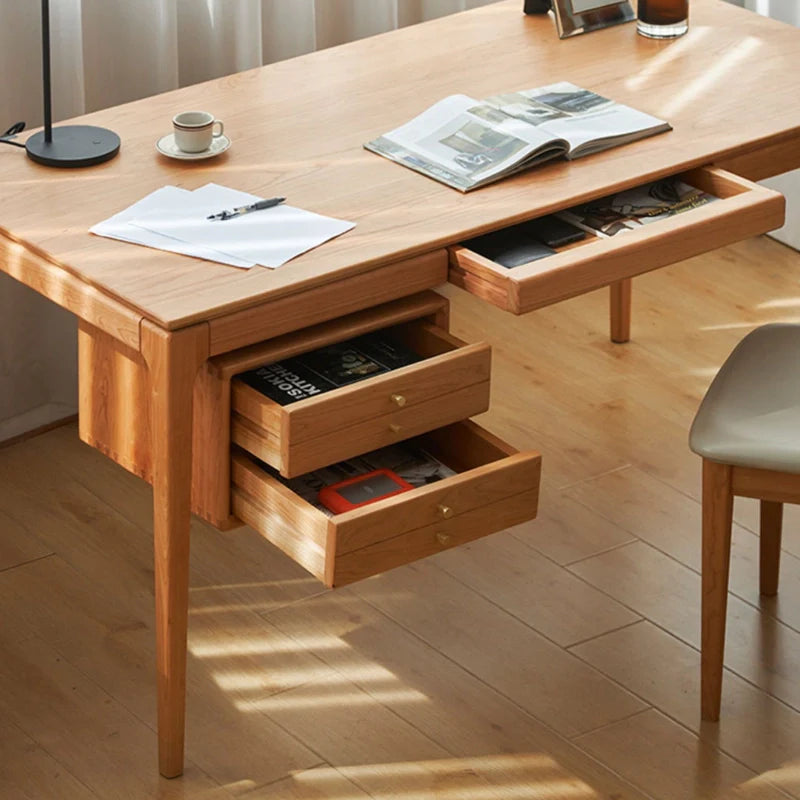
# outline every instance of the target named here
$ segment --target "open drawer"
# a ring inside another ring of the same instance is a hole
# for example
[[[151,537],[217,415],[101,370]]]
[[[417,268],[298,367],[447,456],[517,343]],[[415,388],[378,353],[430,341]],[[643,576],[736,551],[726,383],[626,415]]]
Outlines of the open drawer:
[[[519,453],[469,420],[442,428],[419,438],[414,442],[458,474],[332,517],[292,491],[285,483],[243,452],[232,456],[232,512],[293,558],[328,586],[341,586],[498,531],[536,517],[540,476],[541,457],[536,453]]]
[[[415,363],[283,406],[238,378],[231,383],[231,441],[288,477],[293,477],[332,463],[400,441],[485,411],[489,404],[491,350],[487,344],[468,345],[427,320],[415,320],[381,330],[382,334],[422,357]]]
[[[699,254],[779,227],[783,224],[785,201],[779,193],[717,168],[703,167],[676,176],[682,181],[720,199],[708,204],[609,238],[593,236],[544,258],[510,269],[504,267],[462,246],[449,247],[450,282],[506,310],[521,314]]]

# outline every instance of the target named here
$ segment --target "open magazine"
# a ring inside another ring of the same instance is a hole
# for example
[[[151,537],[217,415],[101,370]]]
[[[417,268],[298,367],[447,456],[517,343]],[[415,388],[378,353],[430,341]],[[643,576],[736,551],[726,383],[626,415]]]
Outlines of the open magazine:
[[[558,217],[601,238],[609,237],[653,223],[715,201],[717,198],[674,177],[669,177],[596,200],[556,213]]]
[[[561,156],[573,159],[670,130],[671,126],[666,122],[566,82],[562,82],[539,88],[497,95],[478,101],[464,95],[452,95],[438,102],[406,124],[364,145],[369,150],[463,191],[477,188],[544,161]]]

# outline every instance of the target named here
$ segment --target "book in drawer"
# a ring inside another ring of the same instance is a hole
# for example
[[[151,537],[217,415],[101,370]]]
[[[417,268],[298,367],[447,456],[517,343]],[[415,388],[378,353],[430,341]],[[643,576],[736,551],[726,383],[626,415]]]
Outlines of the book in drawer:
[[[400,441],[485,411],[489,404],[490,372],[490,347],[485,344],[467,345],[436,325],[424,320],[416,320],[381,331],[382,336],[391,337],[419,359],[414,363],[285,405],[263,394],[241,377],[233,380],[231,398],[232,414],[231,437],[233,442],[275,468],[285,477],[293,477],[335,462]]]
[[[234,453],[232,460],[232,506],[235,514],[329,586],[341,586],[535,518],[537,510],[541,463],[539,453],[520,453],[469,420],[441,428],[414,440],[414,445],[425,449],[457,474],[334,516],[295,493],[279,476],[243,452]]]

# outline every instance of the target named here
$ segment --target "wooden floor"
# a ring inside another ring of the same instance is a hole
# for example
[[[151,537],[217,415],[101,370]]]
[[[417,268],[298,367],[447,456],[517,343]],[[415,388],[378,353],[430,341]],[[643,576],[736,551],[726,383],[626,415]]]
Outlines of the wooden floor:
[[[468,340],[488,339],[494,346],[492,411],[481,422],[519,447],[540,449],[545,459],[541,511],[537,521],[332,593],[247,528],[223,534],[195,521],[192,556],[187,765],[184,778],[168,782],[156,776],[150,488],[80,443],[73,425],[0,450],[0,796],[1,800],[310,799],[469,800],[800,797],[800,512],[788,509],[780,596],[765,602],[757,595],[756,503],[737,500],[722,719],[718,726],[699,720],[700,462],[687,449],[687,432],[699,399],[728,351],[749,329],[765,321],[800,321],[800,255],[768,239],[756,239],[636,280],[633,342],[617,347],[607,340],[605,291],[520,318],[511,318],[453,289],[453,332]]]

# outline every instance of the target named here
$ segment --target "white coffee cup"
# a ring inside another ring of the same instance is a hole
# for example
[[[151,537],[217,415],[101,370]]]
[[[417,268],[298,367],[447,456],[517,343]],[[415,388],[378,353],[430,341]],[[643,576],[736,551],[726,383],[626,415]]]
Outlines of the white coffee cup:
[[[224,125],[220,120],[216,120],[211,113],[203,111],[186,111],[173,116],[174,137],[177,147],[181,150],[188,153],[198,153],[209,149],[213,139],[223,135]],[[214,130],[217,125],[219,130]]]

